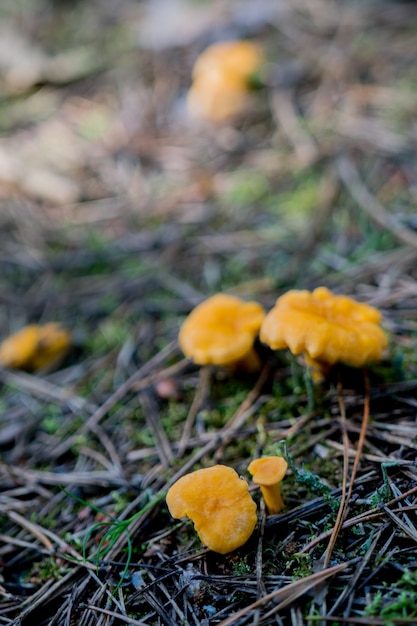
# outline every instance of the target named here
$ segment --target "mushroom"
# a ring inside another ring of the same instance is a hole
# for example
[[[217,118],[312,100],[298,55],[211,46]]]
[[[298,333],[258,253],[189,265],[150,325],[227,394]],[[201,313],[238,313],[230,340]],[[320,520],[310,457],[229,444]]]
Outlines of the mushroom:
[[[285,507],[281,494],[280,484],[286,473],[288,465],[284,458],[277,456],[265,456],[252,461],[248,467],[248,471],[252,474],[253,480],[256,484],[260,485],[262,494],[269,513],[274,514],[278,513]]]
[[[211,45],[197,58],[193,70],[193,83],[188,93],[187,100],[187,106],[190,113],[197,117],[213,121],[222,121],[244,110],[247,104],[250,78],[261,65],[263,57],[259,47],[250,41],[239,40],[233,41],[219,42]]]
[[[202,543],[213,551],[223,554],[233,551],[243,545],[249,538],[253,532],[257,520],[256,505],[249,493],[246,481],[240,478],[234,469],[223,465],[216,465],[211,467],[198,470],[185,475],[172,485],[167,494],[166,499],[167,505],[172,517],[179,518],[190,517]]]
[[[342,295],[335,295],[325,287],[318,287],[312,292],[305,290],[290,290],[279,298],[274,307],[265,317],[260,332],[260,340],[274,349],[289,348],[294,355],[304,353],[308,358],[311,365],[325,368],[337,362],[342,362],[355,367],[359,367],[370,361],[380,360],[388,343],[386,334],[380,327],[381,315],[378,310],[371,306]]]
[[[50,370],[57,366],[67,353],[71,345],[72,340],[71,333],[61,325],[57,323],[49,323],[42,325],[29,325],[5,339],[0,345],[0,365],[14,369],[22,369],[27,371]]]
[[[260,367],[260,359],[253,346],[259,330],[265,315],[264,309],[256,302],[245,302],[239,298],[225,294],[216,294],[198,305],[185,320],[179,332],[179,345],[185,355],[193,360],[196,364],[203,365],[209,364],[244,369],[250,372],[257,371]]]

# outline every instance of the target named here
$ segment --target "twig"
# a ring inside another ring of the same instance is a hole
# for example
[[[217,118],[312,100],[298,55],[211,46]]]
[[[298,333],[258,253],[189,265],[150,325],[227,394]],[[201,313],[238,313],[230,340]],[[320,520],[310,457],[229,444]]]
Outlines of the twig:
[[[115,391],[89,418],[81,427],[77,432],[70,436],[58,446],[54,449],[54,457],[57,458],[67,452],[76,442],[80,434],[87,432],[95,427],[106,415],[113,407],[118,402],[128,393],[133,389],[136,391],[152,384],[157,381],[171,376],[173,372],[178,373],[178,370],[188,364],[187,358],[164,371],[156,373],[152,377],[148,375],[150,369],[159,365],[177,351],[177,342],[172,342],[152,358],[119,387]],[[146,375],[146,382],[143,380]]]
[[[361,458],[367,430],[369,418],[369,402],[370,398],[369,391],[369,379],[366,371],[364,372],[365,382],[365,390],[363,416],[361,428],[356,453],[352,470],[350,484],[346,495],[342,495],[341,504],[338,513],[337,518],[325,556],[324,561],[325,565],[330,562],[331,554],[342,525],[346,518],[356,476]],[[349,445],[346,437],[344,448],[344,462],[346,467],[348,461],[348,453]]]
[[[249,613],[257,608],[267,604],[271,601],[278,602],[273,609],[263,616],[264,619],[273,615],[288,606],[302,595],[318,585],[328,578],[340,572],[349,566],[353,562],[346,562],[315,573],[307,577],[298,580],[274,591],[268,594],[237,612],[227,619],[220,622],[219,626],[231,626],[236,623],[242,618],[248,616]]]
[[[235,413],[225,426],[221,429],[220,433],[223,435],[230,434],[237,431],[241,427],[248,416],[248,412],[259,396],[268,378],[272,367],[266,362],[253,388]]]
[[[417,543],[417,533],[416,529],[411,527],[407,524],[403,522],[400,518],[383,503],[382,502],[381,507],[391,520],[409,537],[415,542]]]
[[[413,231],[393,220],[383,205],[379,202],[375,196],[371,194],[360,178],[359,174],[351,159],[341,155],[336,162],[337,170],[341,180],[349,192],[361,208],[380,226],[388,230],[400,241],[417,249],[417,236]]]
[[[382,511],[380,507],[375,507],[366,512],[358,515],[345,521],[342,526],[342,530],[355,525],[361,523],[375,519],[382,515]],[[331,535],[333,531],[333,530],[323,532],[317,537],[316,537],[299,551],[300,554],[306,553]],[[415,487],[398,497],[385,504],[388,507],[411,495],[415,495],[417,492],[417,487]]]
[[[163,467],[167,468],[172,464],[174,457],[169,440],[164,430],[154,398],[149,393],[143,392],[139,395],[139,398],[145,417],[146,422],[153,436],[157,449],[158,447],[160,461]]]
[[[27,616],[41,606],[45,606],[49,601],[57,597],[59,592],[63,593],[63,589],[65,589],[72,579],[80,572],[81,568],[77,567],[76,568],[64,575],[62,578],[53,583],[53,579],[49,579],[39,591],[36,597],[32,596],[26,600],[20,605],[20,609],[23,609],[19,615],[19,623],[22,623]]]
[[[8,545],[8,544],[21,547],[25,549],[33,550],[41,554],[48,555],[52,554],[50,549],[43,548],[28,541],[26,541],[13,537],[4,534],[0,534],[0,542],[4,543],[4,544]]]
[[[339,608],[349,594],[351,594],[355,587],[361,575],[369,561],[371,557],[374,552],[378,542],[382,534],[382,528],[377,533],[363,558],[359,563],[357,568],[355,572],[349,580],[348,584],[344,588],[339,596],[337,600],[328,612],[328,614],[333,614],[337,611],[339,611]]]
[[[349,466],[348,449],[349,451],[349,443],[346,426],[346,412],[343,400],[341,384],[339,382],[338,389],[338,400],[340,409],[343,441],[343,468],[342,489],[341,500],[336,519],[324,557],[323,563],[325,568],[329,564],[332,552],[342,525],[346,515],[349,498],[346,497]]]
[[[10,466],[0,463],[0,469],[6,474],[13,478],[15,482],[24,481],[25,484],[29,483],[62,486],[60,485],[101,486],[107,487],[112,486],[125,486],[129,484],[126,478],[115,472],[97,471],[93,471],[60,473],[38,470],[23,469],[15,466]]]
[[[282,91],[274,91],[271,100],[273,113],[277,122],[293,146],[297,159],[301,166],[308,166],[315,162],[320,156],[319,150],[314,140],[307,132],[304,128],[302,122],[296,112],[295,107],[289,94]]]
[[[257,594],[257,598],[260,599],[266,595],[266,588],[262,576],[263,544],[263,540],[264,534],[266,513],[265,510],[265,504],[263,499],[261,499],[260,506],[260,520],[258,538],[258,542],[256,554],[256,572]],[[253,622],[254,626],[255,626],[259,623],[260,613],[260,609],[257,609],[255,615]]]
[[[200,370],[200,382],[189,410],[187,418],[185,422],[182,435],[178,444],[177,456],[181,458],[187,448],[193,426],[198,412],[208,392],[211,373],[211,369],[208,367],[202,367]]]
[[[94,405],[83,398],[72,394],[70,390],[66,388],[62,388],[38,376],[24,372],[15,372],[0,367],[0,381],[6,384],[47,400],[62,403],[68,405],[72,411],[79,411],[97,409]]]
[[[56,550],[52,541],[61,549],[60,556],[68,559],[72,562],[75,559],[88,569],[92,569],[94,566],[83,558],[78,552],[71,547],[57,535],[50,530],[43,528],[39,525],[26,519],[14,511],[10,511],[6,513],[9,518],[10,519],[23,528],[24,528],[39,540],[46,548],[49,552],[49,554],[53,554]]]
[[[149,623],[137,620],[111,610],[99,607],[90,604],[85,607],[89,610],[95,611],[101,613],[110,617],[113,617],[125,623],[129,624],[133,626],[149,626]]]
[[[10,511],[6,513],[6,514],[10,519],[23,528],[24,528],[35,537],[43,544],[50,554],[53,552],[53,544],[47,537],[43,530],[39,525],[32,522],[26,519],[16,512],[14,511]]]

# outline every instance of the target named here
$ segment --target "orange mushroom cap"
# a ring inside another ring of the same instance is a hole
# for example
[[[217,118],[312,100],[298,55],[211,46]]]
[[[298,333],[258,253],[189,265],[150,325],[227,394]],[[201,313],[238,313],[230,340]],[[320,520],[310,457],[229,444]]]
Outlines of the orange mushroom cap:
[[[256,302],[245,302],[234,296],[223,294],[218,294],[209,298],[196,307],[185,320],[179,332],[179,344],[184,354],[198,364],[229,365],[235,363],[246,356],[251,350],[265,315],[264,309]]]
[[[242,111],[247,103],[249,79],[261,65],[263,57],[260,48],[252,42],[241,40],[215,43],[207,48],[196,60],[193,70],[193,83],[188,93],[187,104],[190,113],[199,117],[214,121],[221,121]]]
[[[44,325],[29,325],[5,339],[0,345],[0,364],[4,367],[34,371],[45,369],[49,370],[56,366],[67,353],[71,345],[72,341],[71,333],[58,323],[49,323]]]
[[[331,365],[339,361],[355,367],[359,367],[370,361],[380,360],[388,343],[386,334],[380,327],[381,316],[378,310],[373,307],[342,295],[337,296],[325,287],[319,287],[312,292],[304,290],[291,290],[278,299],[273,309],[266,315],[260,331],[260,340],[274,349],[289,348],[293,354],[304,353],[316,361]]]
[[[269,486],[282,482],[288,468],[288,464],[284,458],[277,456],[265,456],[252,461],[248,467],[248,471],[252,474],[253,480],[256,484],[264,486]]]
[[[217,42],[207,47],[203,53],[198,57],[194,65],[193,72],[193,79],[204,77],[219,73],[223,73],[246,80],[254,73],[262,62],[263,56],[259,46],[252,42],[247,40],[233,40],[229,41]]]
[[[280,484],[286,473],[288,465],[284,458],[276,456],[267,456],[253,460],[248,467],[248,471],[252,474],[253,480],[256,484],[260,485],[262,494],[269,513],[274,514],[278,513],[285,507],[281,494]]]
[[[233,551],[244,544],[252,534],[257,520],[256,505],[249,493],[247,484],[232,468],[222,465],[216,465],[212,467],[194,471],[180,478],[169,490],[166,497],[166,501],[172,517],[177,518],[190,517],[202,543],[213,551],[223,554]]]

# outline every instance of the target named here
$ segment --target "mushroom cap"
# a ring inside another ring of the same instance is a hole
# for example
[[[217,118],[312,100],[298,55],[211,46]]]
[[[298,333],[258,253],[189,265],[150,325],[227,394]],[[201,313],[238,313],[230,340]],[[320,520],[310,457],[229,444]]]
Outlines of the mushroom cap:
[[[244,110],[248,102],[248,90],[246,84],[240,79],[226,74],[218,73],[212,76],[208,79],[199,78],[194,81],[187,94],[187,108],[191,116],[216,122],[220,122],[229,118]]]
[[[51,369],[63,358],[70,348],[72,341],[71,333],[60,324],[51,322],[43,325],[29,325],[5,339],[0,345],[0,364],[5,367],[35,371],[42,369]]]
[[[214,121],[222,121],[240,112],[246,107],[249,89],[249,79],[261,64],[263,57],[260,47],[249,41],[230,41],[216,43],[210,46],[197,58],[193,70],[193,83],[188,93],[187,100],[187,106],[190,113],[198,117]]]
[[[179,344],[184,354],[198,364],[229,365],[243,358],[251,349],[265,315],[264,309],[256,302],[245,302],[238,298],[227,294],[216,294],[203,302],[195,308],[185,320],[179,332]]]
[[[4,339],[0,345],[0,364],[4,367],[14,368],[18,369],[23,367],[29,362],[36,350],[38,342],[38,326],[34,325],[30,325]]]
[[[169,490],[166,497],[167,506],[173,518],[189,517],[192,521],[202,543],[213,551],[224,554],[236,549],[244,544],[252,534],[257,521],[256,505],[249,493],[247,484],[232,468],[222,465],[216,465],[212,467],[198,470],[181,477]]]
[[[381,315],[378,310],[371,306],[342,295],[337,296],[324,287],[319,287],[312,292],[304,290],[290,290],[278,299],[273,309],[266,315],[260,331],[260,340],[274,349],[289,348],[293,354],[306,353],[311,359],[331,365],[339,361],[358,368],[367,362],[381,359],[383,350],[387,347],[387,336],[380,327]]]
[[[211,76],[216,75],[220,73],[239,78],[245,81],[258,69],[262,62],[263,56],[260,47],[248,40],[232,40],[230,41],[218,42],[211,45],[205,49],[197,59],[194,65],[192,75],[194,80],[201,78],[207,78],[209,81]]]
[[[281,482],[284,477],[288,467],[286,460],[284,458],[276,456],[266,456],[253,460],[248,467],[248,471],[252,474],[253,480],[256,484],[263,486],[271,486]]]

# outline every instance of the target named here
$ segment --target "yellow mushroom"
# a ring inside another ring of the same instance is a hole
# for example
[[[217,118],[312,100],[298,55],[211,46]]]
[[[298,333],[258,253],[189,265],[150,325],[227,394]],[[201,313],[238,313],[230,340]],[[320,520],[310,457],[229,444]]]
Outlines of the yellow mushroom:
[[[193,116],[217,122],[225,120],[243,111],[247,107],[249,90],[249,79],[261,65],[263,56],[258,46],[250,41],[238,40],[215,43],[208,47],[198,58],[193,69],[193,82],[187,97],[187,104],[188,110]]]
[[[14,369],[22,369],[28,371],[50,370],[57,366],[70,349],[72,341],[71,333],[61,325],[57,323],[48,323],[43,325],[29,325],[5,339],[0,345],[0,365]]]
[[[288,466],[287,462],[282,457],[274,456],[266,456],[252,461],[248,467],[248,471],[252,474],[253,480],[256,484],[260,485],[262,494],[269,513],[274,514],[279,513],[285,506],[282,498],[280,484],[286,473]]]
[[[185,355],[193,360],[196,364],[203,365],[209,364],[244,369],[251,372],[259,370],[260,360],[253,346],[265,314],[264,310],[261,305],[256,302],[245,302],[239,298],[225,294],[216,294],[203,302],[195,308],[185,320],[179,332],[179,345]]]
[[[233,468],[222,465],[216,465],[211,467],[194,471],[180,478],[169,490],[166,497],[167,506],[173,518],[179,518],[190,517],[202,543],[213,551],[223,554],[233,551],[243,545],[250,537],[255,527],[257,519],[256,505],[249,493],[246,481],[240,478]]]
[[[355,367],[359,367],[370,361],[380,360],[387,345],[387,336],[380,326],[381,315],[377,309],[364,303],[360,303],[344,295],[335,295],[325,287],[319,287],[312,292],[304,290],[292,290],[279,297],[273,309],[265,317],[260,332],[260,340],[274,349],[289,348],[293,354],[304,353],[310,360],[311,365],[325,368],[337,362],[341,362]]]

